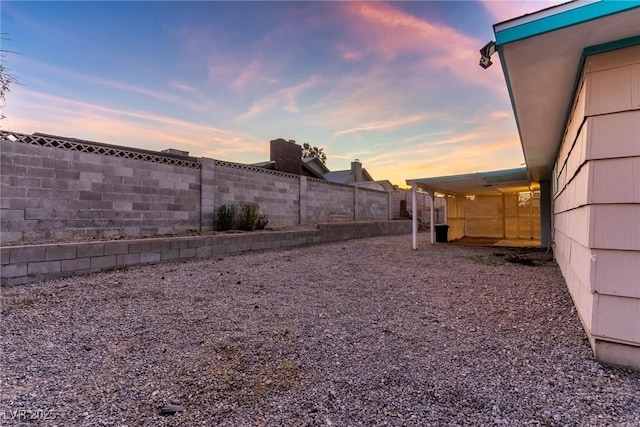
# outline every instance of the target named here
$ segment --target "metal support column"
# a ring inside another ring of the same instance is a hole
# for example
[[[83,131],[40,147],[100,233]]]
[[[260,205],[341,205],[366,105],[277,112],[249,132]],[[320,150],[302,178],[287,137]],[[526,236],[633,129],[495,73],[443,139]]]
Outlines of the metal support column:
[[[435,191],[431,188],[430,195],[431,199],[430,220],[430,236],[431,244],[435,244],[435,228],[434,219],[435,197]]]
[[[412,184],[412,246],[413,250],[417,250],[417,237],[418,229],[417,206],[417,185],[414,181]]]

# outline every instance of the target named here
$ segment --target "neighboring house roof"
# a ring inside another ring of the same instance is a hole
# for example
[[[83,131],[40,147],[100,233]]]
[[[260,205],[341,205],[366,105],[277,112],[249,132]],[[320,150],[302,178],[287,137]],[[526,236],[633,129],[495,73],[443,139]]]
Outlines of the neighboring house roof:
[[[534,181],[546,181],[551,179],[552,170],[571,110],[585,56],[640,43],[640,0],[608,1],[579,0],[563,4],[494,25],[497,49],[507,84],[527,166]]]
[[[319,160],[315,157],[310,157],[306,158],[301,158],[301,165],[303,174],[308,176],[315,177],[320,179],[324,179],[322,175],[330,170]],[[277,166],[275,161],[271,160],[272,161],[266,161],[255,163],[249,165],[259,167],[267,169],[277,170]]]
[[[302,167],[311,174],[320,179],[324,179],[323,174],[329,172],[329,170],[317,157],[307,157],[302,159]]]
[[[348,169],[346,170],[332,171],[324,174],[323,177],[329,181],[336,183],[345,184],[351,184],[355,182],[352,170]],[[363,167],[362,172],[363,178],[363,182],[368,181],[374,181],[370,174]]]
[[[389,192],[398,190],[398,188],[397,186],[392,184],[389,180],[380,180],[374,182],[378,184],[386,191]]]
[[[381,181],[369,181],[357,182],[351,183],[355,186],[361,188],[365,188],[375,190],[389,192],[398,190],[389,180],[383,180]]]
[[[263,168],[268,169],[275,169],[275,161],[265,161],[263,162],[254,163],[250,164],[250,166],[254,166]]]
[[[333,171],[325,173],[323,176],[326,180],[336,183],[344,184],[348,183],[351,176],[351,170],[342,170],[338,171]]]

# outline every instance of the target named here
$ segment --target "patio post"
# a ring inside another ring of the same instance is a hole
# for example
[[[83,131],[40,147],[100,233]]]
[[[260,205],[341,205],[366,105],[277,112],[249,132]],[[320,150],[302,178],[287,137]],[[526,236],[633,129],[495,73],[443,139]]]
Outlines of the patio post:
[[[434,219],[435,197],[435,193],[434,189],[431,189],[430,194],[431,203],[430,210],[430,238],[431,244],[435,244],[435,234],[434,232],[435,228]]]
[[[444,207],[444,219],[443,223],[446,224],[448,224],[448,198],[447,193],[444,193],[444,202],[445,200]]]
[[[412,246],[413,250],[417,250],[417,236],[418,229],[417,206],[417,186],[416,182],[412,182]]]

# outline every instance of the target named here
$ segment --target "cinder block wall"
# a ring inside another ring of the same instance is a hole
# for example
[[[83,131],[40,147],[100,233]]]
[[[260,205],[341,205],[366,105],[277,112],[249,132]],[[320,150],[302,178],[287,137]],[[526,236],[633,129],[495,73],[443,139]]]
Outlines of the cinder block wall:
[[[307,211],[307,222],[313,224],[328,221],[334,218],[338,218],[348,220],[354,220],[354,187],[346,185],[330,183],[325,182],[318,179],[307,178],[307,191],[306,195]]]
[[[164,155],[157,152],[55,137],[27,135],[1,131],[0,185],[1,243],[35,243],[47,241],[101,239],[124,237],[143,237],[176,233],[192,230],[212,230],[217,209],[224,204],[242,205],[257,204],[261,212],[269,216],[269,227],[283,227],[301,224],[314,225],[322,222],[386,220],[400,218],[400,201],[407,199],[408,191],[385,192],[339,184],[293,174],[246,165],[210,159]],[[283,140],[288,145],[300,147]],[[423,211],[424,201],[419,201]]]
[[[214,186],[214,206],[216,210],[221,206],[227,204],[237,205],[254,204],[259,206],[260,213],[266,214],[269,219],[268,227],[285,227],[299,224],[300,177],[297,175],[229,162],[215,161]]]
[[[0,173],[2,181],[0,197],[2,242],[35,242],[54,239],[95,238],[112,238],[118,236],[145,236],[180,232],[188,230],[198,230],[200,225],[200,173],[199,169],[126,158],[28,144],[3,140],[1,146]]]
[[[389,198],[387,193],[364,188],[357,188],[355,194],[356,220],[377,220],[388,219],[389,205]]]
[[[390,215],[389,219],[400,218],[401,214],[400,208],[403,201],[406,203],[407,209],[410,205],[411,199],[411,195],[410,191],[405,190],[401,191],[397,191],[389,193],[390,201]]]

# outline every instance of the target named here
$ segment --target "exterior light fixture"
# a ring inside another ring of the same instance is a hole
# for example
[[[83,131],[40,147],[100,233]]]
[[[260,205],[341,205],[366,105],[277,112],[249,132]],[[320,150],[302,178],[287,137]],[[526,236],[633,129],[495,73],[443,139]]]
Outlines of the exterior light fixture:
[[[481,60],[480,58],[479,64],[483,69],[487,69],[489,67],[493,64],[491,60],[491,55],[495,53],[496,49],[496,45],[494,41],[490,41],[479,51],[481,55]]]

